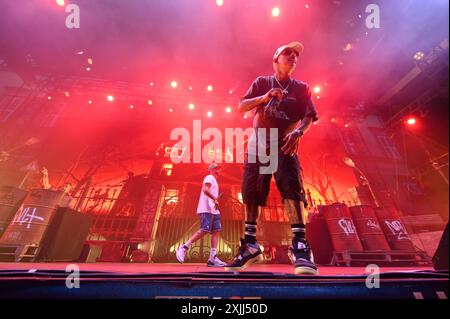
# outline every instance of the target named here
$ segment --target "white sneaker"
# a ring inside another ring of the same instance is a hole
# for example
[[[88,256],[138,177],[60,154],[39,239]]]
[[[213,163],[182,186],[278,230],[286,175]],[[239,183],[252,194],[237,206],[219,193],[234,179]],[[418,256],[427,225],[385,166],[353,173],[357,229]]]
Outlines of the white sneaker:
[[[213,258],[208,259],[207,264],[208,267],[223,267],[227,264],[226,263],[222,261],[216,256]]]
[[[176,257],[179,262],[182,263],[184,262],[185,256],[188,249],[188,247],[187,246],[183,244],[184,245],[179,246],[177,250],[176,251]]]

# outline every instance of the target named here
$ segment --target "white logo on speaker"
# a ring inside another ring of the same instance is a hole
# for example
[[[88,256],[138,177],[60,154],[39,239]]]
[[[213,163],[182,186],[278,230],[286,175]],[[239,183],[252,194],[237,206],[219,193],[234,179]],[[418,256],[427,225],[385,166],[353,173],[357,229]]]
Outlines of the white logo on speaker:
[[[376,221],[370,219],[366,222],[368,223],[366,224],[368,228],[380,230],[380,227]]]
[[[36,215],[37,208],[35,207],[22,207],[21,211],[17,214],[13,221],[13,223],[23,224],[25,223],[27,228],[30,229],[32,224],[34,220],[37,220],[43,222],[45,218]]]
[[[393,221],[385,221],[385,223],[389,228],[392,234],[396,236],[399,240],[402,240],[409,239],[409,237],[406,230],[402,224],[401,225],[400,221],[395,220]]]
[[[341,218],[338,222],[339,225],[346,234],[346,235],[355,234],[356,234],[356,230],[354,225],[353,224],[352,220]]]

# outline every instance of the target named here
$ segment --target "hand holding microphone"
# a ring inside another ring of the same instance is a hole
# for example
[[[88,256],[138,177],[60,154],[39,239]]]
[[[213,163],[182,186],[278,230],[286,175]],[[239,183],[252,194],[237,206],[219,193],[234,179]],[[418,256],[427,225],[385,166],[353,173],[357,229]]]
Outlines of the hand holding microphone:
[[[283,96],[283,93],[281,89],[279,88],[273,88],[267,92],[264,96],[264,103],[271,103],[272,101],[281,100]]]

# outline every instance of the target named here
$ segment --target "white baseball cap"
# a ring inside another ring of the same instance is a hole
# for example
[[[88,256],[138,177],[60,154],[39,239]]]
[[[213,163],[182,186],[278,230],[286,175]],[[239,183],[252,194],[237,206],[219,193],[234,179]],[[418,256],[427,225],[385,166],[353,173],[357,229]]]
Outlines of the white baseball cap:
[[[298,57],[301,53],[302,53],[304,48],[302,44],[299,42],[290,42],[289,44],[279,47],[275,52],[273,57],[273,61],[276,61],[279,56],[285,49],[289,48],[294,50],[297,54]]]

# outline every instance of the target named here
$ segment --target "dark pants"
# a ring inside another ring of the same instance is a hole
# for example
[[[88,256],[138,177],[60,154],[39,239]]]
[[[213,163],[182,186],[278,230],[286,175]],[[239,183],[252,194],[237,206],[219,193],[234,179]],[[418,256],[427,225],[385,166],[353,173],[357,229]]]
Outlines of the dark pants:
[[[301,175],[300,174],[301,169],[297,155],[292,156],[283,154],[279,149],[278,156],[278,167],[273,174],[278,189],[283,200],[288,199],[303,201],[306,207],[307,203]],[[269,193],[272,174],[260,174],[260,166],[267,166],[256,161],[256,163],[249,163],[247,157],[244,166],[244,171],[242,185],[242,194],[244,203],[249,204],[255,204],[259,206],[266,206],[266,203]]]

